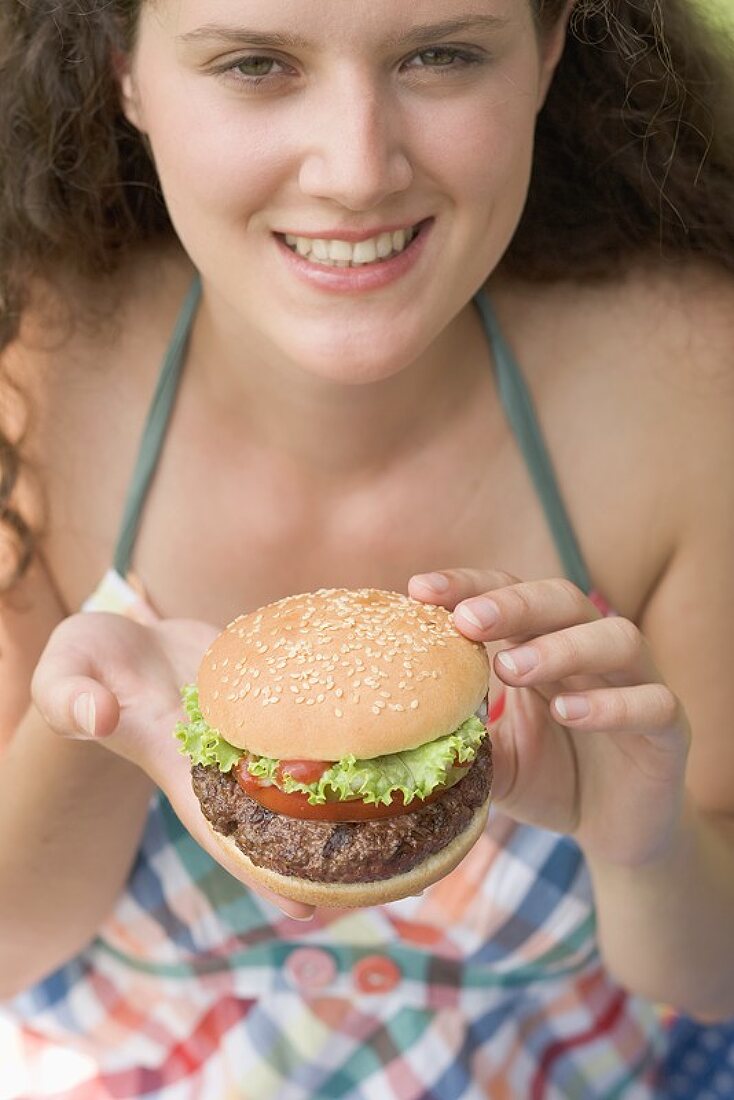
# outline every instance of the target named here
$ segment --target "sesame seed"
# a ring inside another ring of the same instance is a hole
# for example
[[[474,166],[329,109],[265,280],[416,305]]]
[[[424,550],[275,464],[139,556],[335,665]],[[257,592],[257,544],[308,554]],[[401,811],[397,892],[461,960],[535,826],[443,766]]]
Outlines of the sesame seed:
[[[375,705],[370,709],[372,709],[372,713],[378,715],[381,713],[381,709],[376,705]]]
[[[419,706],[419,700],[415,699],[411,701],[410,706],[411,709],[417,709]]]
[[[343,711],[338,708],[336,708],[334,712],[336,717],[338,718],[342,718],[343,716]]]
[[[316,702],[320,704],[324,702],[326,696],[322,693],[317,696]]]

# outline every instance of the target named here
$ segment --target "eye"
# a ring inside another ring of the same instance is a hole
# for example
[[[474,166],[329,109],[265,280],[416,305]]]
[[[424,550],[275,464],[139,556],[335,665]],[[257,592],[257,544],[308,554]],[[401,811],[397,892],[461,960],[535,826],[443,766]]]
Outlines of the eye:
[[[455,47],[443,46],[438,46],[425,49],[411,58],[410,62],[420,62],[416,65],[410,65],[413,69],[442,70],[452,70],[457,71],[465,68],[473,64],[479,64],[483,59],[478,55],[468,50]]]
[[[215,70],[216,74],[227,80],[248,87],[253,88],[282,76],[285,69],[284,63],[275,58],[263,55],[251,55],[228,63]]]

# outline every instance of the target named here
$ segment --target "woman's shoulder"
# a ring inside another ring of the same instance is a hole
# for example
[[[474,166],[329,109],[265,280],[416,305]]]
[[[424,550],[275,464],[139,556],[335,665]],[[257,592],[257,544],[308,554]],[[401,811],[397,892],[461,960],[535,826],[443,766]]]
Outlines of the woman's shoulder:
[[[677,416],[688,423],[697,416],[702,429],[706,418],[720,415],[719,400],[728,401],[734,391],[734,273],[702,263],[641,263],[612,279],[587,281],[564,281],[541,286],[524,284],[500,289],[498,310],[540,403],[550,411],[562,408],[588,410],[599,427],[605,418],[610,424],[622,418],[630,435],[636,422],[647,438],[655,432],[654,410],[665,408],[668,425],[657,425],[669,433]]]
[[[640,262],[607,279],[568,279],[542,284],[502,280],[497,291],[501,307],[506,309],[510,325],[524,317],[526,330],[543,341],[551,333],[571,351],[593,347],[599,355],[614,355],[620,368],[657,376],[661,366],[672,372],[717,373],[733,369],[732,350],[734,343],[734,271],[692,260],[666,263],[650,260]]]
[[[18,337],[3,356],[3,397],[17,393],[18,427],[28,493],[43,516],[41,549],[70,606],[76,606],[70,593],[85,592],[109,564],[109,555],[141,430],[170,337],[193,274],[191,263],[180,250],[150,247],[128,256],[115,273],[96,282],[58,273],[34,280]]]
[[[17,339],[9,350],[11,362],[19,358],[41,370],[52,362],[57,370],[84,369],[85,362],[92,356],[99,372],[129,335],[140,329],[165,331],[167,313],[179,303],[194,273],[193,265],[177,242],[162,241],[136,247],[120,259],[116,268],[105,276],[93,277],[80,274],[68,267],[58,267],[39,274],[31,281]]]
[[[137,390],[148,393],[194,270],[181,248],[165,244],[140,248],[128,254],[113,273],[98,279],[85,278],[65,269],[38,275],[30,285],[18,335],[2,356],[6,377],[18,387],[32,411],[24,451],[43,465],[48,458],[47,447],[58,433],[68,434],[80,420],[95,419],[97,407],[125,391],[132,400]]]
[[[647,262],[605,281],[502,285],[490,290],[506,334],[530,387],[570,514],[588,554],[593,574],[620,608],[633,615],[642,606],[667,563],[691,538],[709,530],[713,539],[728,506],[725,499],[734,466],[732,422],[734,415],[734,275],[696,262],[671,267]]]

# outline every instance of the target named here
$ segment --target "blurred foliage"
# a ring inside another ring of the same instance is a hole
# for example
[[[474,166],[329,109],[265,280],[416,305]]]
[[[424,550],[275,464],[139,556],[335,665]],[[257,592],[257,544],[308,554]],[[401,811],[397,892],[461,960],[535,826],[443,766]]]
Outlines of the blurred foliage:
[[[706,20],[723,33],[730,36],[734,46],[734,0],[693,0],[694,4],[700,9]]]

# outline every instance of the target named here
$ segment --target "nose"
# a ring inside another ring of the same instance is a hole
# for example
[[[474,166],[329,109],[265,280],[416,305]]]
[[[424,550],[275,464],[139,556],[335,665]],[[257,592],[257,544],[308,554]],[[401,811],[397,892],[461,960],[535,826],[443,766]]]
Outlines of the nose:
[[[413,179],[413,170],[404,147],[404,135],[397,106],[368,79],[351,77],[325,91],[323,104],[311,107],[305,141],[306,150],[301,162],[299,181],[302,192],[308,196],[330,200],[352,211],[364,211],[378,207],[389,197],[408,189]]]

